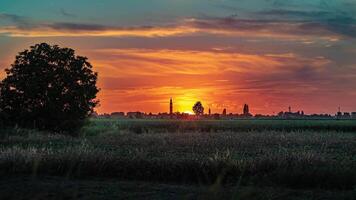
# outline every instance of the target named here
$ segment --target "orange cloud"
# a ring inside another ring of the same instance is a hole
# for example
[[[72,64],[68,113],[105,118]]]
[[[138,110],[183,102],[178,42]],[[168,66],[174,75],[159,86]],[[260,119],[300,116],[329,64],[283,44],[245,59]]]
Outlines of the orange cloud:
[[[231,112],[240,112],[242,105],[247,102],[253,106],[255,112],[270,112],[276,107],[280,107],[280,102],[284,94],[292,98],[295,93],[310,93],[315,92],[317,86],[312,87],[311,83],[305,82],[304,77],[311,76],[310,74],[298,74],[307,71],[312,74],[323,73],[330,61],[323,57],[306,58],[293,53],[258,55],[219,51],[203,51],[155,49],[106,49],[87,52],[93,60],[101,76],[100,85],[103,89],[99,97],[103,105],[97,111],[102,112],[109,112],[114,110],[129,111],[163,112],[167,110],[167,102],[171,96],[175,99],[175,111],[189,111],[194,103],[199,100],[203,102],[207,109],[211,108],[214,112],[220,112],[225,107]],[[289,98],[288,103],[294,103]]]
[[[200,19],[191,18],[180,21],[170,25],[154,26],[141,26],[131,27],[107,26],[92,24],[56,23],[48,23],[30,24],[26,27],[20,26],[6,26],[0,27],[0,34],[5,34],[14,37],[102,37],[163,37],[178,36],[200,34],[208,34],[244,37],[251,37],[274,38],[282,40],[297,40],[311,42],[314,40],[326,40],[330,42],[337,42],[346,35],[332,31],[320,24],[315,24],[304,22],[262,21],[264,20],[247,20],[230,18]]]
[[[349,105],[349,99],[353,99],[355,93],[344,91],[355,91],[354,84],[350,84],[355,77],[351,74],[347,74],[340,68],[330,71],[331,61],[324,57],[304,57],[295,53],[273,54],[250,54],[235,52],[221,48],[209,51],[157,49],[128,49],[80,50],[83,54],[88,56],[99,73],[99,85],[102,89],[99,95],[102,104],[97,110],[101,112],[125,111],[164,112],[168,110],[169,97],[174,97],[175,111],[189,111],[196,100],[202,101],[206,109],[211,108],[213,112],[221,112],[225,107],[230,112],[241,112],[243,103],[248,103],[253,113],[272,113],[290,105],[296,108],[305,109],[306,112],[332,112],[324,109],[338,107],[334,103]],[[311,102],[318,102],[321,106],[317,106]],[[339,100],[339,96],[346,97]],[[355,68],[350,66],[351,71]]]
[[[141,37],[163,37],[180,35],[194,33],[198,30],[191,27],[143,27],[119,28],[108,28],[96,30],[96,29],[91,30],[73,29],[59,29],[48,26],[31,28],[32,29],[25,29],[19,28],[15,26],[8,26],[6,27],[0,27],[0,33],[9,35],[13,37],[86,37],[123,37],[127,36],[134,37],[136,36]]]
[[[160,50],[146,49],[105,49],[92,51],[87,53],[94,59],[95,65],[100,67],[102,72],[102,76],[107,76],[124,77],[132,75],[137,76],[141,75],[152,76],[156,76],[180,74],[194,75],[211,74],[222,74],[226,72],[233,72],[240,73],[249,72],[262,73],[266,71],[280,70],[281,71],[295,70],[306,65],[311,66],[321,71],[323,66],[327,65],[330,61],[323,57],[306,58],[295,54],[268,54],[264,55],[246,54],[232,52],[214,51],[169,50],[167,49]],[[288,62],[288,68],[286,65]]]

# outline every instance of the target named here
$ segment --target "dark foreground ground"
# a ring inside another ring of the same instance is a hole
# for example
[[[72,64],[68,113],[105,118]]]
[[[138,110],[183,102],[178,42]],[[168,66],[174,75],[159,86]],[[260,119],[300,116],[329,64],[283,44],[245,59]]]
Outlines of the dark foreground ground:
[[[0,199],[146,199],[238,199],[242,200],[267,199],[343,199],[356,200],[356,121],[305,120],[299,121],[285,120],[196,121],[132,120],[124,121],[103,119],[92,120],[76,137],[58,134],[19,129],[0,129]]]
[[[305,189],[302,190],[271,187],[239,187],[227,186],[222,188],[215,185],[207,186],[166,184],[145,182],[131,181],[118,181],[111,179],[93,179],[87,180],[83,179],[79,180],[57,177],[46,177],[36,178],[29,176],[14,176],[12,177],[2,177],[0,181],[0,187],[1,199],[27,199],[31,200],[38,199],[44,200],[51,199],[135,199],[161,199],[165,200],[178,199],[200,199],[204,200],[209,199],[247,199],[251,200],[264,199],[283,200],[287,199],[298,200],[302,200],[307,199],[314,200],[354,200],[356,196],[356,190],[345,191],[337,190],[329,190],[315,189],[311,190]]]

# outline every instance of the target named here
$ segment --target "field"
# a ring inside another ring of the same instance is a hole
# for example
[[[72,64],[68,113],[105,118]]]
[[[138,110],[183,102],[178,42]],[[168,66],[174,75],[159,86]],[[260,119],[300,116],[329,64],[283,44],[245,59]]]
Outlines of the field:
[[[58,134],[19,129],[9,129],[1,130],[0,150],[1,196],[16,199],[62,199],[75,198],[88,199],[96,198],[109,199],[150,199],[154,198],[167,199],[354,199],[356,195],[356,121],[350,120],[262,120],[198,121],[92,119],[75,138]],[[15,187],[19,192],[13,193]]]

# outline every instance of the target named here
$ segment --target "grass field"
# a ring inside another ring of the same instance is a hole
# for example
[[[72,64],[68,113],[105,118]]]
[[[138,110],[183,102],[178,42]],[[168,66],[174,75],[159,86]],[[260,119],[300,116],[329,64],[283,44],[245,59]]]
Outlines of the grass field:
[[[96,135],[102,133],[106,133],[110,132],[115,133],[119,131],[127,131],[137,133],[160,133],[199,132],[242,132],[278,131],[289,132],[294,131],[298,132],[303,131],[315,131],[320,132],[325,131],[348,132],[356,132],[356,120],[285,120],[281,119],[261,120],[246,119],[234,120],[201,120],[197,121],[173,120],[126,120],[104,119],[94,119],[85,127],[82,133],[88,135]]]
[[[98,185],[105,185],[109,191],[106,199],[127,198],[144,198],[145,195],[133,197],[119,188],[128,188],[133,191],[137,190],[152,191],[146,195],[153,198],[174,199],[206,199],[206,196],[217,199],[353,199],[356,195],[356,121],[348,120],[246,120],[224,121],[181,121],[159,120],[128,120],[96,119],[90,121],[77,137],[19,129],[1,130],[0,151],[0,172],[4,182],[18,186],[19,182],[29,188],[54,198],[59,197],[54,190],[58,182],[71,185],[79,185],[78,193],[88,192],[103,191]],[[79,195],[72,198],[90,199],[90,195]],[[2,193],[14,198],[7,189],[3,187]],[[41,185],[45,185],[50,191],[45,190]],[[43,195],[43,199],[52,198]],[[141,188],[135,187],[138,182]],[[184,193],[192,194],[186,197]]]

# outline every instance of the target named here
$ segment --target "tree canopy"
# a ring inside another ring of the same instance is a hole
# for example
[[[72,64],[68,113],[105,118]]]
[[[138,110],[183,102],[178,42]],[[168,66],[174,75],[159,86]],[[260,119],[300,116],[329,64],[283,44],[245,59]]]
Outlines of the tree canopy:
[[[205,114],[204,113],[204,108],[201,102],[199,100],[198,103],[197,101],[193,107],[193,111],[197,116]]]
[[[74,50],[69,48],[61,48],[56,45],[52,46],[45,43],[41,43],[30,47],[30,49],[19,53],[11,67],[5,70],[7,76],[0,84],[0,111],[3,122],[9,126],[17,125],[21,127],[60,131],[71,131],[80,127],[85,119],[92,113],[94,108],[98,103],[96,96],[99,90],[96,86],[98,73],[92,71],[92,66],[86,57],[76,56]]]

